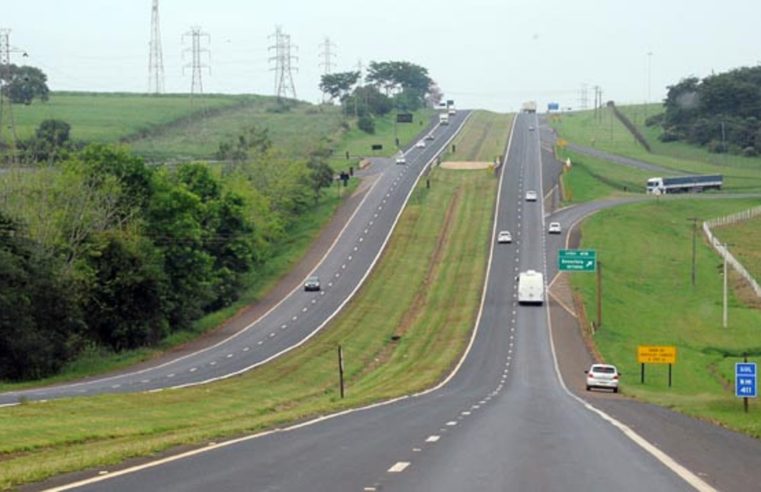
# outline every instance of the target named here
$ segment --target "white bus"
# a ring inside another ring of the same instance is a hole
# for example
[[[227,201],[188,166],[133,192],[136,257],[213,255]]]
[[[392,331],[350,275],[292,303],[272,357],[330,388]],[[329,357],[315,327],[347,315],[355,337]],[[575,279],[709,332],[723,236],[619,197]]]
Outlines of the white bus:
[[[518,277],[518,300],[519,304],[543,304],[544,300],[544,282],[542,273],[537,272],[533,270],[527,270],[527,271],[520,273]]]

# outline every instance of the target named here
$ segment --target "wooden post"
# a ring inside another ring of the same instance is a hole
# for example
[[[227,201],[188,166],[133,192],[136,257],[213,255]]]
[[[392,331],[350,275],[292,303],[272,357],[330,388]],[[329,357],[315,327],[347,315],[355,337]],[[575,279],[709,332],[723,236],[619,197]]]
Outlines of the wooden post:
[[[602,273],[601,275],[602,266],[601,262],[597,260],[597,322],[596,329],[599,330],[602,326]]]
[[[342,349],[341,345],[338,345],[338,357],[339,373],[340,395],[341,399],[345,398],[344,397],[344,363],[343,358]]]
[[[644,384],[645,382],[645,363],[641,363],[641,384]]]

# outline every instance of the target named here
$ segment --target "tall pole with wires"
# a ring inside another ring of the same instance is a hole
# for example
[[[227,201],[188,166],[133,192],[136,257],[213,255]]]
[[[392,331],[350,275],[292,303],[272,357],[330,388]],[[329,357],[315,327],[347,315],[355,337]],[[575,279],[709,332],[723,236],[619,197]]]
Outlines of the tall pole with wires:
[[[152,0],[151,31],[149,51],[149,70],[148,93],[159,94],[164,93],[164,71],[159,19],[159,0]]]
[[[200,26],[192,26],[188,32],[184,33],[182,38],[183,42],[190,37],[191,47],[185,49],[183,53],[191,52],[191,62],[184,65],[183,69],[190,68],[192,73],[191,92],[191,103],[195,95],[199,95],[203,93],[202,73],[203,69],[207,69],[210,74],[210,68],[208,64],[204,64],[202,60],[202,54],[206,54],[208,59],[210,49],[202,47],[202,39],[205,38],[208,43],[210,40],[210,35],[202,31]]]
[[[274,45],[269,46],[269,51],[275,53],[270,58],[270,63],[274,62],[274,66],[271,70],[275,72],[275,93],[278,99],[286,98],[290,96],[295,99],[297,98],[293,77],[293,72],[297,70],[294,63],[298,61],[296,56],[291,53],[297,49],[292,43],[290,35],[284,33],[281,27],[277,26],[274,34],[269,37],[274,40]]]
[[[11,75],[11,53],[22,51],[10,45],[10,29],[0,29],[0,145],[6,146],[10,151],[10,161],[14,163],[16,156],[16,150],[17,136],[11,101],[6,92],[6,85],[9,83]],[[6,138],[4,134],[6,127],[8,130],[8,135]],[[25,52],[23,56],[27,56]]]
[[[320,51],[319,55],[320,59],[320,66],[323,75],[330,75],[333,71],[333,67],[336,56],[333,50],[335,46],[331,41],[329,37],[325,37],[323,42],[320,45]],[[323,95],[323,104],[328,98],[328,94],[324,92]]]

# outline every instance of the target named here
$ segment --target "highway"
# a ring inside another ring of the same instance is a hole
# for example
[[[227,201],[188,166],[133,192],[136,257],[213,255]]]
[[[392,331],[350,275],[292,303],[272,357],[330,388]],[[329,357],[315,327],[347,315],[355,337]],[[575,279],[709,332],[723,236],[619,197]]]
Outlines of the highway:
[[[325,326],[357,290],[371,270],[385,245],[410,193],[422,172],[451,141],[470,115],[468,111],[458,111],[457,115],[451,116],[449,125],[436,125],[433,129],[434,139],[423,149],[412,147],[405,151],[407,165],[396,165],[393,159],[373,160],[373,184],[333,245],[312,273],[321,278],[322,288],[321,292],[305,292],[299,285],[262,317],[239,332],[207,348],[138,370],[66,384],[0,394],[0,406],[17,404],[21,400],[46,400],[108,393],[153,391],[201,384],[233,376],[249,370],[287,352],[303,343]]]
[[[548,306],[521,306],[516,303],[515,275],[526,269],[542,270],[549,281],[548,250],[557,244],[548,245],[542,199],[547,187],[544,183],[538,131],[528,130],[538,123],[535,115],[518,115],[506,159],[501,169],[494,231],[509,229],[513,234],[513,244],[492,244],[483,300],[471,343],[457,370],[437,388],[397,400],[211,446],[70,485],[81,490],[251,490],[402,491],[605,490],[630,491],[713,490],[706,482],[640,437],[566,390],[556,362]],[[526,190],[541,190],[537,203],[523,200]]]

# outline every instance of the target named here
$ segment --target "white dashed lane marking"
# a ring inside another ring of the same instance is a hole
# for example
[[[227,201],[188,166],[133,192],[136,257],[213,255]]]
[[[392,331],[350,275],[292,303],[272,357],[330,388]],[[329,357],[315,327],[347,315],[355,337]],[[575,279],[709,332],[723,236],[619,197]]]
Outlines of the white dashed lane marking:
[[[398,462],[388,469],[389,474],[390,473],[400,473],[404,471],[410,464],[410,462]]]

